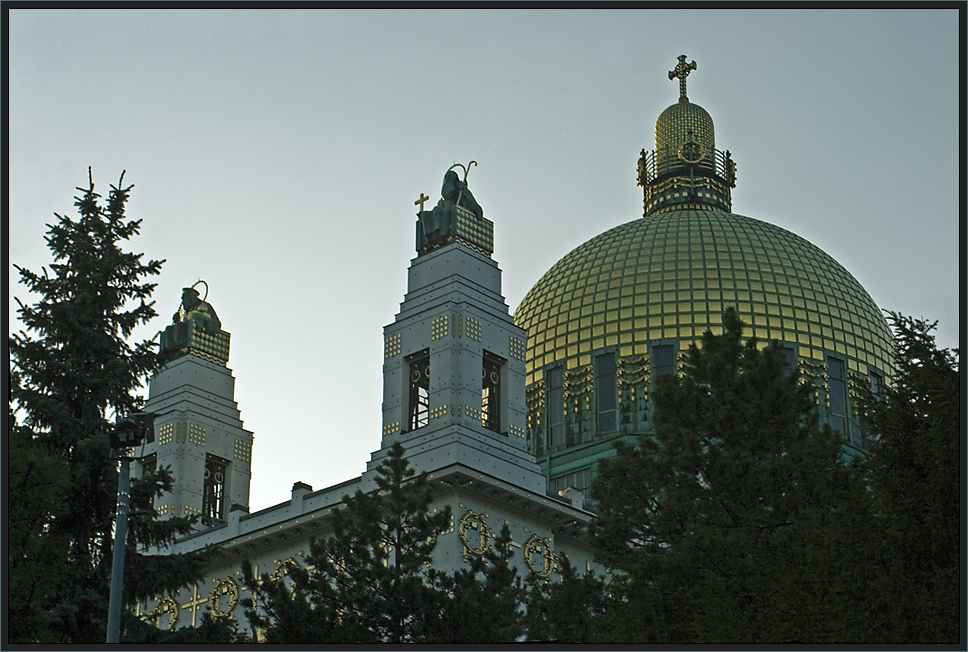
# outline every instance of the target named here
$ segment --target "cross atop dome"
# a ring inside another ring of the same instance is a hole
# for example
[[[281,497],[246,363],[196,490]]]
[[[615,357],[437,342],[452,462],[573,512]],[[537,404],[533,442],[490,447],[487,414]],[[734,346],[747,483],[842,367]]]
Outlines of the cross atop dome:
[[[680,90],[680,95],[679,102],[688,102],[688,98],[686,92],[686,78],[692,70],[697,70],[697,65],[694,60],[687,64],[686,61],[686,55],[680,55],[678,58],[678,63],[674,70],[669,71],[669,80],[679,78]]]

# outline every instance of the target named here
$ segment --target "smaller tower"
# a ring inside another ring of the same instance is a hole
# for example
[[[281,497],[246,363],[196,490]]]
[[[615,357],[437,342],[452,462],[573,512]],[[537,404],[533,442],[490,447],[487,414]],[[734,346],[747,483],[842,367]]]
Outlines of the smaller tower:
[[[149,381],[149,398],[143,411],[155,414],[155,441],[147,445],[141,463],[142,474],[166,466],[170,467],[174,480],[174,491],[156,500],[156,510],[163,515],[201,516],[203,525],[225,520],[233,504],[248,508],[253,434],[244,429],[234,397],[234,378],[228,366],[230,334],[221,329],[221,322],[206,296],[201,298],[196,287],[201,281],[183,291],[182,302],[170,325],[162,332],[160,351],[169,360]]]

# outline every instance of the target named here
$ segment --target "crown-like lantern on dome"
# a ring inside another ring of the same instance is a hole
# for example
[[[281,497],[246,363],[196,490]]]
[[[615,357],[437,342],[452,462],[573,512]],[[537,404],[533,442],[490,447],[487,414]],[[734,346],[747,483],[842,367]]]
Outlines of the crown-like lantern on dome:
[[[716,149],[713,122],[709,114],[701,107],[690,102],[686,94],[686,76],[698,67],[695,61],[686,64],[686,55],[679,55],[676,68],[669,72],[669,80],[679,78],[680,94],[679,101],[661,112],[655,126],[655,151],[642,150],[638,165],[638,185],[644,189],[644,215],[648,216],[666,208],[687,205],[697,208],[708,207],[731,211],[731,189],[735,187],[736,167],[728,150],[724,152]]]

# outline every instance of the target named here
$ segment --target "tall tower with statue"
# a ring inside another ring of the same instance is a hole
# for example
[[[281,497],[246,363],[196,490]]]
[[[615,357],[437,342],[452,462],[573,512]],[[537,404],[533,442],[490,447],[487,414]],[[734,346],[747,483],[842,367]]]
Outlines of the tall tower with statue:
[[[253,434],[245,429],[234,396],[235,380],[228,366],[230,334],[221,329],[221,323],[212,305],[207,302],[208,286],[203,280],[183,289],[182,301],[169,326],[161,334],[160,351],[167,361],[149,382],[149,396],[144,411],[155,415],[155,441],[147,444],[140,464],[142,473],[151,473],[155,468],[170,467],[174,481],[174,490],[158,499],[157,510],[161,515],[200,516],[202,525],[212,525],[226,520],[228,512],[235,506],[248,510]],[[205,285],[205,296],[200,296],[198,285]]]
[[[448,461],[483,470],[544,495],[546,483],[525,444],[526,409],[524,396],[526,333],[514,323],[501,291],[501,271],[491,256],[493,252],[493,223],[485,218],[465,181],[473,160],[466,166],[456,163],[444,175],[439,203],[431,210],[419,210],[416,228],[416,256],[408,272],[408,291],[394,322],[385,328],[383,444],[369,465],[374,469],[393,442],[400,440],[408,450],[408,457],[418,471],[438,467]],[[422,208],[428,198],[422,195],[416,203]],[[455,168],[463,170],[462,180]]]

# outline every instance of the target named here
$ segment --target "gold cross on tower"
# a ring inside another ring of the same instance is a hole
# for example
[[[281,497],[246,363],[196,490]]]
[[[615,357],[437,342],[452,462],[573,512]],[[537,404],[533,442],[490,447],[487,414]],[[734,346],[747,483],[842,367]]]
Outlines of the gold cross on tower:
[[[415,201],[415,205],[419,205],[421,211],[423,211],[425,202],[431,198],[421,192],[420,197]]]
[[[696,61],[686,64],[686,55],[681,55],[677,58],[679,62],[673,71],[669,71],[669,80],[679,77],[680,91],[679,102],[688,102],[688,98],[686,94],[686,78],[691,70],[696,70],[697,66]]]

